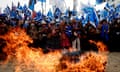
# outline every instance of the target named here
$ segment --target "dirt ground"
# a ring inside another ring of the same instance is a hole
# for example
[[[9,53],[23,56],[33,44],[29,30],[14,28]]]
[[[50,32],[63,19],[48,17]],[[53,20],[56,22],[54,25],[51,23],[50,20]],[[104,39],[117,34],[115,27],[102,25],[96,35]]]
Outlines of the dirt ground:
[[[108,54],[108,60],[106,68],[106,72],[120,72],[120,52],[112,52]],[[14,68],[13,70],[14,64],[11,63],[13,62],[9,62],[5,67],[0,65],[0,72],[14,72]]]
[[[120,72],[120,52],[111,52],[113,53],[109,53],[108,58],[108,62],[106,68],[106,72]]]

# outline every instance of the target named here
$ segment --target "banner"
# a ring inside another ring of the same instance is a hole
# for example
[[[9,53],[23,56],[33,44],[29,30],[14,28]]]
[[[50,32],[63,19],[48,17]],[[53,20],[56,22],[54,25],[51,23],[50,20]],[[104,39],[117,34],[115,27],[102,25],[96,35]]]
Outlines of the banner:
[[[30,0],[29,3],[29,8],[33,11],[34,10],[34,6],[36,2],[36,0]]]

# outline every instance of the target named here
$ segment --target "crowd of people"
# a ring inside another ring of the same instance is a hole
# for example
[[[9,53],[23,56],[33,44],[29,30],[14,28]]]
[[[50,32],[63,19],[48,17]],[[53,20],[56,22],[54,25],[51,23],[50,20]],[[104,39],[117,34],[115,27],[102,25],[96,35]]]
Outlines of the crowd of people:
[[[25,29],[27,34],[33,39],[33,43],[28,46],[32,46],[38,48],[38,47],[43,48],[46,52],[46,50],[63,49],[67,49],[71,47],[75,50],[80,51],[84,51],[93,50],[97,51],[97,48],[93,45],[89,43],[89,40],[102,41],[107,45],[109,46],[109,50],[113,50],[116,48],[113,48],[119,46],[120,34],[120,18],[117,18],[113,20],[112,23],[107,22],[107,20],[103,19],[104,20],[100,21],[97,27],[93,26],[89,20],[87,23],[88,24],[83,25],[81,21],[76,21],[78,20],[73,19],[68,22],[64,20],[62,20],[58,23],[54,20],[53,20],[49,23],[48,23],[44,20],[43,20],[40,22],[39,22],[32,20],[18,20],[14,19],[8,20],[4,19],[0,19],[0,35],[4,34],[12,27],[17,28],[19,27]],[[0,46],[2,46],[2,43],[0,43]],[[120,49],[118,49],[116,50],[120,50]]]

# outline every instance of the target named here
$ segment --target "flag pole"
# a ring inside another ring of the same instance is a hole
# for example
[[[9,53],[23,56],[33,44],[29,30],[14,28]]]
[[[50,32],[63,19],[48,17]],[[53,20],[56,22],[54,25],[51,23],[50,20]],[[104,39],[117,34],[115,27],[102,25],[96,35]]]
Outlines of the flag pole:
[[[43,2],[41,2],[42,11],[42,15],[44,13],[43,8]]]

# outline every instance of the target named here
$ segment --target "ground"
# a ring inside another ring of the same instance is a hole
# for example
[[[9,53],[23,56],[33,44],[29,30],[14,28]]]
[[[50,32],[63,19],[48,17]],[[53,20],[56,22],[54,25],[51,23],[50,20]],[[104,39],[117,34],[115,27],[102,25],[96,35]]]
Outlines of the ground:
[[[108,61],[106,69],[106,72],[120,72],[120,52],[113,52],[109,53],[108,57]]]
[[[106,72],[120,72],[120,52],[110,52],[108,55],[108,60],[106,68]],[[9,62],[6,66],[7,67],[2,67],[0,64],[0,72],[14,72],[14,68],[13,70],[14,64],[11,63],[13,62]]]

